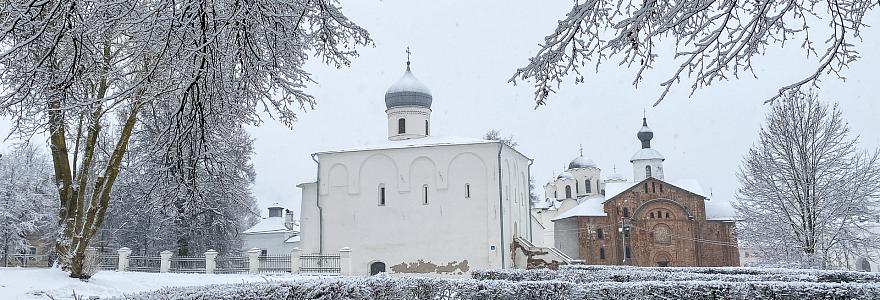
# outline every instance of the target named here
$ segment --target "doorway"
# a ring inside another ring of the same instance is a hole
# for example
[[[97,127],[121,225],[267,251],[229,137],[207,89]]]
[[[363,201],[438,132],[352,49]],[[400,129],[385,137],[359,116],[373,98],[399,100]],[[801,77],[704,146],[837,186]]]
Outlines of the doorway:
[[[386,265],[382,262],[374,262],[370,264],[370,276],[375,275],[379,273],[386,272]]]

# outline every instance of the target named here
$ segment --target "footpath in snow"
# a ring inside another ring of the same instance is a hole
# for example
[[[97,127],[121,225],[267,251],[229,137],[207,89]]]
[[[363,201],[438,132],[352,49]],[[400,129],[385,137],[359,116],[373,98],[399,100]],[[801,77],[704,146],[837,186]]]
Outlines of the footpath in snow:
[[[238,283],[290,281],[312,277],[236,274],[224,274],[210,275],[204,274],[152,273],[104,271],[99,272],[87,282],[68,277],[66,272],[56,269],[12,268],[0,268],[0,299],[6,300],[19,299],[73,299],[74,292],[78,299],[87,299],[91,296],[97,296],[102,299],[113,296],[139,292],[156,290],[166,287],[180,287]]]

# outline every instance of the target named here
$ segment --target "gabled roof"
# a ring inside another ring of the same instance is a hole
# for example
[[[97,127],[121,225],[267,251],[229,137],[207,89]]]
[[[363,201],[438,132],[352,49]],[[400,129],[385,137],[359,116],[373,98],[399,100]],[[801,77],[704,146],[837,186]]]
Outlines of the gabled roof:
[[[620,190],[620,186],[615,186],[614,189],[610,189],[606,183],[606,197],[605,202],[609,201],[624,192],[641,185],[645,182],[652,179],[666,184],[682,190],[689,193],[703,198],[708,199],[699,182],[694,179],[683,179],[670,182],[658,179],[653,177],[651,178],[647,178],[635,184],[631,184],[626,182],[622,183],[625,187]],[[626,184],[629,184],[627,187]]]
[[[586,197],[581,200],[580,204],[562,213],[552,220],[553,221],[564,219],[572,217],[585,216],[608,216],[604,211],[603,201],[602,201],[604,197],[601,195],[596,195],[594,196]]]
[[[243,232],[243,234],[257,234],[274,233],[278,233],[299,232],[299,225],[293,224],[293,228],[288,228],[285,222],[284,218],[278,217],[271,217],[262,219],[255,225],[248,229]]]

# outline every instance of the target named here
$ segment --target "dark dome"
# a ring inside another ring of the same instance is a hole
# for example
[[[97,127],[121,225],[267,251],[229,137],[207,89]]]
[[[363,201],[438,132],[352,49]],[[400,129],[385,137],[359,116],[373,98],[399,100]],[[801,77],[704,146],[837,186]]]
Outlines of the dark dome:
[[[408,106],[416,106],[430,108],[432,103],[432,96],[430,90],[422,83],[415,78],[408,64],[405,74],[401,79],[390,87],[386,92],[385,97],[386,108],[390,108]]]
[[[638,139],[640,140],[642,144],[642,148],[650,148],[650,142],[653,137],[653,132],[648,126],[646,122],[646,118],[643,118],[643,125],[642,127],[637,134]]]

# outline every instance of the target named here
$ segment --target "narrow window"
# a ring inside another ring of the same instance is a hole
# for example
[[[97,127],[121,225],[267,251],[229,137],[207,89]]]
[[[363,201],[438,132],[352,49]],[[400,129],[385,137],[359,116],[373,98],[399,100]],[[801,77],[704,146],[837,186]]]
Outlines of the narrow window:
[[[623,216],[625,217],[629,217],[629,212],[628,208],[624,207],[626,208],[623,208]]]
[[[471,194],[470,193],[470,186],[469,184],[465,184],[465,198],[470,198]]]
[[[428,185],[423,185],[423,204],[426,205],[428,204]]]
[[[654,213],[652,211],[649,215],[650,220],[651,219],[654,219],[655,217]]]
[[[646,178],[648,178],[652,177],[652,175],[651,166],[646,166]]]
[[[585,192],[587,193],[591,193],[591,185],[589,180],[585,180]]]
[[[557,199],[558,199],[558,191],[554,191],[554,198]]]
[[[604,260],[605,258],[605,248],[603,247],[602,246],[599,250],[599,258]]]
[[[597,239],[601,240],[604,239],[604,233],[602,229],[600,227],[599,230],[598,228],[596,232],[597,234]]]
[[[627,259],[631,258],[631,254],[630,247],[625,247],[625,256]]]
[[[429,135],[429,124],[427,120],[425,122],[425,135]]]
[[[575,181],[576,186],[575,187],[575,193],[579,194],[580,193],[579,188],[579,182]]]
[[[663,191],[663,186],[662,184],[658,184],[660,192],[662,193]]]
[[[568,184],[565,188],[565,193],[566,199],[568,199],[572,198],[571,188]]]
[[[644,185],[644,193],[648,193],[648,184],[647,181]]]
[[[384,184],[380,184],[378,194],[379,192],[379,204],[380,206],[384,206],[386,203],[386,195],[385,188]]]
[[[398,121],[398,134],[403,134],[406,132],[405,129],[405,118],[399,118]]]
[[[666,214],[666,218],[670,218],[670,215],[668,211]]]
[[[656,186],[655,182],[653,182],[651,183],[652,189],[652,193],[656,193]]]

